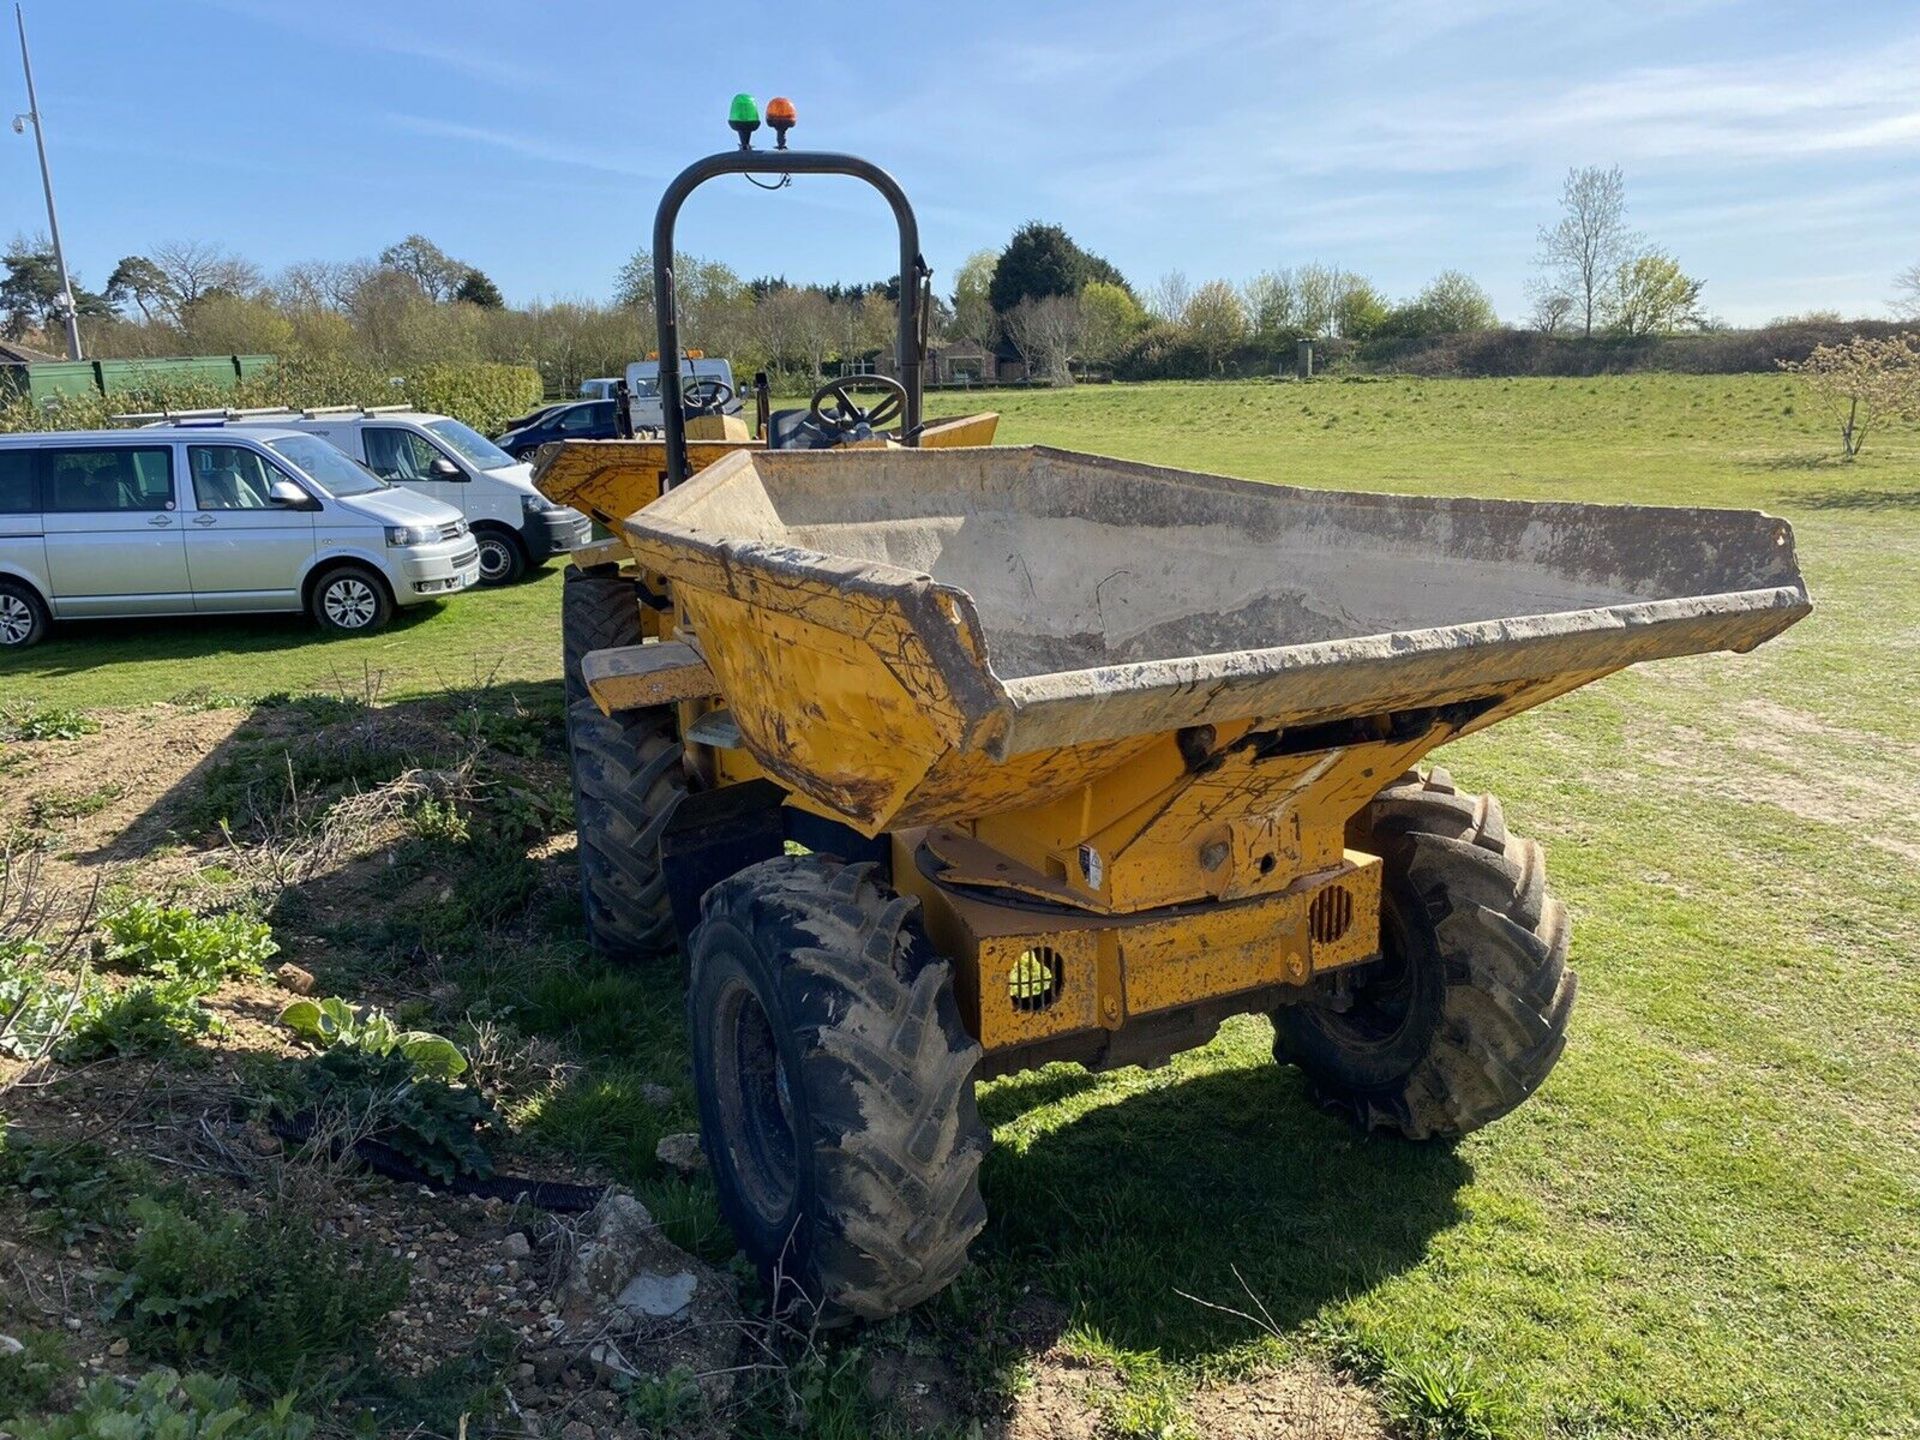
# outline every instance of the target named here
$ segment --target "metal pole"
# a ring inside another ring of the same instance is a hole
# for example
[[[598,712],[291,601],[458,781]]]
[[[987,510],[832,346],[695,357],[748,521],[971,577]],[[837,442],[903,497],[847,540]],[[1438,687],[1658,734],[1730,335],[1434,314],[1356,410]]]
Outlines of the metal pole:
[[[61,296],[70,358],[77,361],[84,358],[77,323],[77,311],[64,255],[57,217],[43,130],[30,62],[22,8],[16,3],[16,19],[29,101],[29,118],[33,124],[39,163],[42,175],[52,244],[61,286]]]

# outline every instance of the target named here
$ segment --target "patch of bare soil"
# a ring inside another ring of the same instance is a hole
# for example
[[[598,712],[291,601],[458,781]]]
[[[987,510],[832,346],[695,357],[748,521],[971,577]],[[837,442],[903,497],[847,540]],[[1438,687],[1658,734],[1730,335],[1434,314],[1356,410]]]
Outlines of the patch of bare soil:
[[[194,710],[158,705],[137,710],[100,712],[100,731],[71,739],[9,742],[10,765],[0,776],[0,835],[14,836],[47,851],[44,879],[62,889],[91,889],[96,876],[110,877],[119,866],[138,866],[143,887],[188,876],[199,864],[192,852],[153,853],[165,846],[181,802],[192,792],[199,771],[249,716],[245,709]]]
[[[1253,1440],[1391,1440],[1391,1434],[1377,1404],[1364,1388],[1308,1364],[1296,1364],[1238,1382],[1205,1388],[1194,1393],[1186,1405],[1195,1430],[1201,1436],[1230,1436]]]
[[[1112,1366],[1077,1355],[1060,1345],[1046,1345],[1033,1357],[1028,1377],[1003,1413],[983,1415],[966,1382],[937,1356],[883,1350],[872,1358],[868,1384],[871,1395],[904,1434],[974,1433],[986,1440],[1109,1440],[1116,1434],[1111,1409],[1127,1383]],[[1206,1385],[1181,1403],[1188,1431],[1204,1440],[1394,1440],[1377,1405],[1363,1388],[1307,1361],[1258,1372],[1242,1380]]]

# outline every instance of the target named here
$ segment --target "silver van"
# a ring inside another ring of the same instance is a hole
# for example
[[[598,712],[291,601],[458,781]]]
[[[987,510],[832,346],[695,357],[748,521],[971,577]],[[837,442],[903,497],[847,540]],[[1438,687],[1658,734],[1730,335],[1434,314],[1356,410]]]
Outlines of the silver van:
[[[487,586],[518,581],[529,568],[582,546],[591,538],[591,521],[583,513],[551,503],[532,486],[532,465],[518,460],[456,418],[395,407],[321,407],[283,416],[245,413],[237,425],[296,428],[320,436],[387,481],[444,503],[466,518],[480,553],[480,581]]]
[[[460,512],[418,493],[388,485],[317,436],[294,429],[181,424],[136,430],[0,435],[0,649],[21,649],[42,639],[54,619],[304,611],[333,634],[369,633],[387,622],[396,608],[442,598],[474,586],[479,575],[479,551]]]

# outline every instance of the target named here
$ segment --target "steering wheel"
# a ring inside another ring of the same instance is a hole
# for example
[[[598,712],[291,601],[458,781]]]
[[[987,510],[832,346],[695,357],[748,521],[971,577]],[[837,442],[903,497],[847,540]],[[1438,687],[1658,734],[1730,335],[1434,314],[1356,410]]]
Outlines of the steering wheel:
[[[736,397],[734,387],[717,377],[707,376],[687,379],[682,385],[681,400],[683,408],[702,415],[718,414]]]
[[[807,420],[822,430],[850,438],[864,426],[869,433],[880,431],[903,414],[908,394],[899,382],[887,376],[872,374],[847,377],[826,383],[813,393]],[[862,390],[881,394],[882,398],[870,408],[865,408],[852,398],[853,393]]]

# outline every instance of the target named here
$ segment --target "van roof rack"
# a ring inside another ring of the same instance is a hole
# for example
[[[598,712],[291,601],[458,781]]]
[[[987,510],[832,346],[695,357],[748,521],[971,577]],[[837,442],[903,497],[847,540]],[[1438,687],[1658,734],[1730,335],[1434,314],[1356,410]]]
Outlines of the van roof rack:
[[[175,410],[168,408],[150,412],[129,412],[116,414],[110,417],[116,421],[150,423],[216,422],[260,416],[293,413],[292,408],[287,406],[237,408],[219,407]]]
[[[371,406],[359,404],[306,407],[300,411],[302,418],[309,419],[349,415],[363,415],[370,416],[411,411],[413,407],[407,404],[398,404]]]

